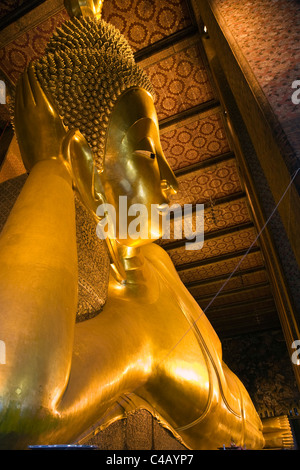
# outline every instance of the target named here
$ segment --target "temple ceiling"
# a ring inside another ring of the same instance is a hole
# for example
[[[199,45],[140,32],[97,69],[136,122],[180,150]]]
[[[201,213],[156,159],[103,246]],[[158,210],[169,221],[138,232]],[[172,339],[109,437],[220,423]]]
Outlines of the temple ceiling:
[[[262,330],[280,326],[264,259],[257,236],[250,205],[244,185],[244,178],[226,130],[226,118],[207,61],[191,6],[188,0],[104,0],[103,18],[117,27],[126,37],[133,49],[136,60],[150,77],[156,93],[155,102],[160,124],[162,145],[165,155],[179,182],[179,191],[171,201],[182,207],[186,204],[204,204],[204,244],[201,250],[185,250],[184,240],[163,240],[159,242],[169,254],[174,263],[180,277],[212,323],[221,339],[242,333]],[[61,0],[50,0],[42,2],[28,2],[25,10],[23,0],[16,1],[1,1],[0,20],[5,27],[0,30],[0,76],[12,89],[27,64],[41,55],[48,40],[55,30],[68,16]],[[19,175],[25,172],[19,157],[16,144],[13,138],[12,146],[0,168],[0,182]],[[9,126],[8,106],[0,105],[0,123],[3,131]],[[30,11],[29,4],[36,6]]]

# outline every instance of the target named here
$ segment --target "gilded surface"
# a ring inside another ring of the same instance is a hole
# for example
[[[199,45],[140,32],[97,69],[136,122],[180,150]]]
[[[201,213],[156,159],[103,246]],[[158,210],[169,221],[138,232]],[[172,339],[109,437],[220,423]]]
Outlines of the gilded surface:
[[[82,432],[98,420],[126,394],[132,393],[152,410],[179,435],[187,447],[195,449],[215,449],[234,440],[236,444],[259,449],[264,443],[261,423],[248,394],[240,381],[223,363],[220,341],[201,309],[181,282],[170,258],[162,248],[154,244],[128,238],[107,241],[111,267],[107,300],[101,314],[76,324],[78,300],[78,264],[81,254],[77,253],[74,191],[93,219],[98,221],[95,209],[102,200],[111,203],[119,213],[119,195],[127,196],[128,204],[141,203],[148,208],[153,204],[163,207],[177,190],[177,181],[164,156],[160,142],[158,122],[153,100],[144,76],[130,62],[128,70],[135,70],[135,85],[123,62],[118,70],[124,80],[119,94],[109,88],[105,96],[112,104],[109,114],[100,108],[91,110],[96,98],[87,87],[82,100],[82,120],[87,109],[90,125],[77,127],[76,112],[69,97],[65,105],[69,117],[61,116],[64,105],[59,99],[58,78],[64,66],[64,86],[71,96],[73,71],[76,84],[76,56],[71,39],[72,24],[87,30],[92,25],[90,18],[70,21],[63,31],[69,30],[69,37],[64,36],[64,54],[50,55],[36,67],[32,66],[23,74],[17,86],[15,112],[15,127],[24,163],[30,174],[1,234],[0,243],[0,282],[1,334],[7,350],[7,363],[1,369],[0,392],[1,402],[0,447],[5,448],[25,448],[31,444],[49,444],[74,441]],[[86,51],[86,56],[109,68],[112,48],[100,44],[95,55]],[[159,222],[148,235],[159,238],[162,226]],[[98,129],[95,135],[85,131],[91,126]],[[82,38],[76,37],[75,45],[82,44]],[[91,279],[91,290],[98,281]],[[91,291],[86,287],[86,300]]]

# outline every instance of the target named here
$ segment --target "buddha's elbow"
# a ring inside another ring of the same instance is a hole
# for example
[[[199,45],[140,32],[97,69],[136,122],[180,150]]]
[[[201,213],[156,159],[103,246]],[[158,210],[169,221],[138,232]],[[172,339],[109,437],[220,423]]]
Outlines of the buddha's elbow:
[[[0,450],[18,450],[27,449],[31,445],[38,444],[41,436],[47,432],[50,426],[53,425],[53,417],[49,409],[44,406],[41,392],[33,389],[29,392],[21,383],[19,386],[12,386],[13,381],[9,381],[4,385],[0,386]]]

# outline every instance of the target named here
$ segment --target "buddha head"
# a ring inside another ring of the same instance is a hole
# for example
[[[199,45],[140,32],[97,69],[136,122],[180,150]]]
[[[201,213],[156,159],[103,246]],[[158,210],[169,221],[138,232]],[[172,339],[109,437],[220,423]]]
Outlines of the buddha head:
[[[73,18],[62,25],[51,39],[42,58],[34,64],[38,80],[45,91],[52,99],[66,127],[78,129],[86,140],[91,150],[104,194],[105,201],[115,207],[117,215],[120,210],[119,203],[120,196],[127,196],[127,207],[137,204],[144,204],[148,209],[149,218],[151,214],[150,206],[157,205],[159,210],[168,204],[170,195],[176,191],[177,187],[176,179],[164,156],[160,142],[158,121],[154,103],[154,93],[151,83],[142,69],[135,63],[132,51],[126,40],[117,29],[103,20],[91,17]],[[148,226],[152,232],[143,240],[132,242],[133,246],[161,237],[160,228],[151,222]],[[131,246],[131,241],[125,238],[119,243]]]

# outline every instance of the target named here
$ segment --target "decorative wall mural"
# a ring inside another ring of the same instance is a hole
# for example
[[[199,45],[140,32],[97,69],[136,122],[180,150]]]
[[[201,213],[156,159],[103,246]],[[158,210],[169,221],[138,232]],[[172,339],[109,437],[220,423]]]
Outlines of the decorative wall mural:
[[[258,411],[262,417],[269,416],[278,416],[287,414],[291,411],[294,416],[296,412],[293,408],[297,408],[300,414],[300,395],[296,383],[286,345],[281,331],[277,330],[273,330],[250,335],[250,334],[235,338],[227,339],[223,341],[223,350],[224,360],[228,362],[232,368],[242,379]]]

